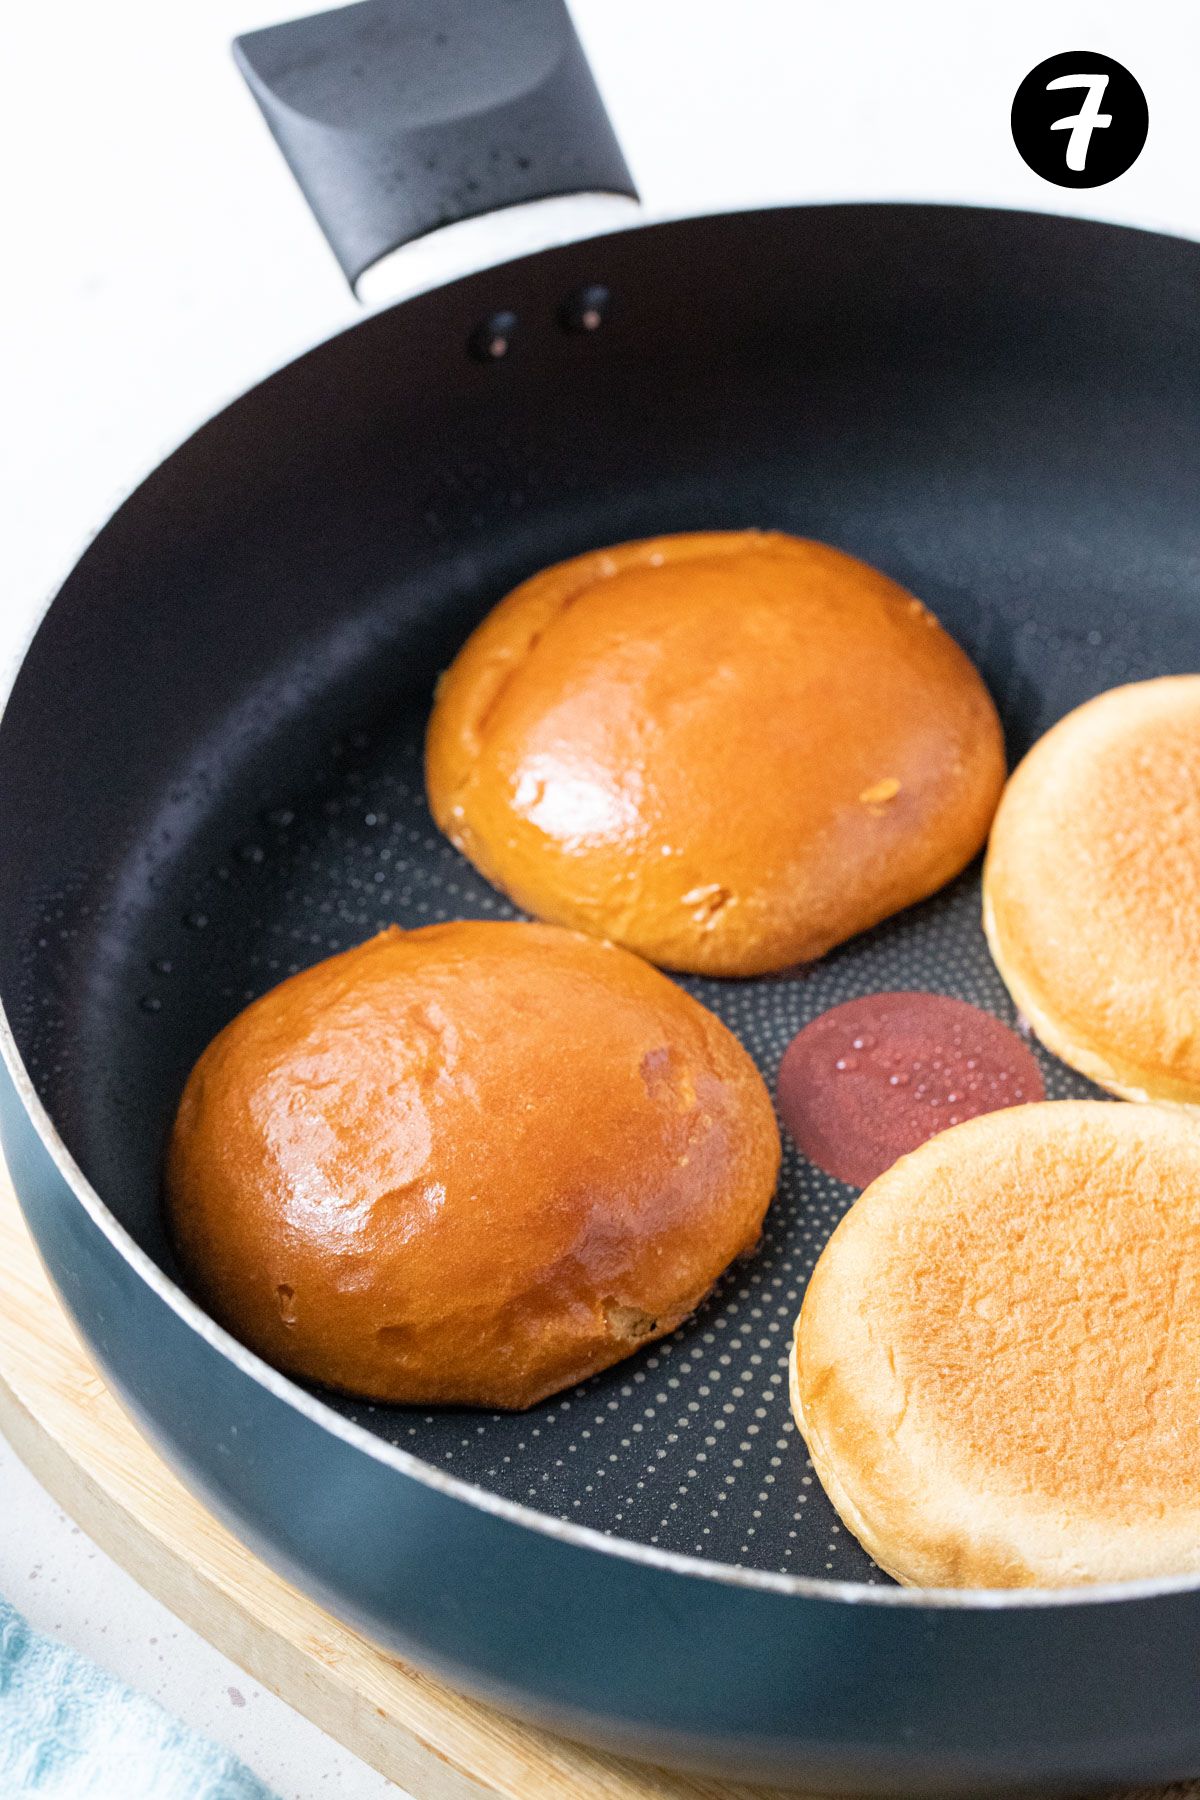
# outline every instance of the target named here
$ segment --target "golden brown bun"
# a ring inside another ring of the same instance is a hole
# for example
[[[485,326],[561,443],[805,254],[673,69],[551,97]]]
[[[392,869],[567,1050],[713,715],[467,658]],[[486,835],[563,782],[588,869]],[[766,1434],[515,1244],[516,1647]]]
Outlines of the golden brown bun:
[[[1033,747],[1008,784],[993,829],[984,873],[984,925],[994,960],[1017,1006],[1052,1053],[1105,1088],[1131,1100],[1200,1101],[1200,675],[1164,678],[1110,690],[1066,716]]]
[[[528,912],[620,942],[663,966],[718,975],[751,975],[810,959],[944,885],[981,848],[1005,777],[1002,737],[995,709],[975,668],[922,604],[877,571],[828,545],[750,531],[665,537],[594,552],[535,575],[503,600],[472,635],[440,685],[426,744],[430,808],[441,829],[484,874]]]
[[[981,1116],[932,1139],[873,1183],[845,1215],[818,1261],[797,1322],[792,1369],[792,1405],[816,1472],[842,1518],[879,1564],[902,1582],[931,1586],[1057,1586],[1200,1570],[1200,1132],[1178,1109],[1094,1101],[1043,1103]]]
[[[654,969],[623,951],[556,928],[512,923],[461,922],[385,933],[294,976],[245,1009],[208,1047],[188,1079],[169,1148],[167,1183],[172,1229],[184,1267],[211,1313],[263,1357],[290,1373],[378,1400],[522,1408],[615,1362],[681,1322],[730,1261],[756,1244],[781,1155],[769,1096],[750,1058],[717,1018]]]

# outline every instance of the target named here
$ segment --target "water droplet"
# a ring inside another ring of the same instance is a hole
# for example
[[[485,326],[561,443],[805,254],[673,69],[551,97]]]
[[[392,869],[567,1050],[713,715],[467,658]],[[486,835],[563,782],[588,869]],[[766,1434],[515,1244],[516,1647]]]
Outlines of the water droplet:
[[[468,349],[475,358],[485,362],[501,359],[508,353],[512,337],[517,325],[516,315],[509,311],[502,311],[494,314],[480,324],[472,334],[468,342]]]
[[[209,923],[208,915],[198,910],[187,913],[183,922],[190,930],[203,930]]]
[[[162,975],[170,975],[173,970],[173,962],[167,958],[152,959],[149,966],[153,972]]]
[[[957,1103],[960,1097],[957,1092],[950,1092],[947,1096],[947,1103],[952,1105]]]
[[[846,1055],[837,1059],[835,1063],[835,1067],[838,1071],[845,1072],[854,1070],[857,1066],[857,1058],[851,1055]]]
[[[852,1039],[852,1048],[857,1051],[869,1050],[875,1046],[876,1040],[873,1034],[865,1033]]]
[[[953,1126],[960,1122],[957,1115],[950,1115],[948,1119],[948,1125]]]
[[[977,1058],[971,1057],[966,1060],[965,1066],[969,1070],[974,1070],[977,1068],[978,1064]]]
[[[161,1010],[161,999],[157,996],[152,994],[142,995],[139,1001],[139,1005],[143,1011],[153,1014]]]
[[[889,1085],[896,1087],[904,1086],[908,1084],[909,1078],[907,1074],[901,1073],[893,1073],[889,1078]]]

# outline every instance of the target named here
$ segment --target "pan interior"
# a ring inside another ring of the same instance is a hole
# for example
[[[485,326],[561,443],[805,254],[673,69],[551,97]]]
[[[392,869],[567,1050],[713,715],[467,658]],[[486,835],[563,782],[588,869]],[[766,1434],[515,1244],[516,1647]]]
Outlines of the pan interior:
[[[1010,369],[994,350],[993,294],[979,319],[979,361],[959,334],[940,367],[936,325],[912,317],[894,368],[875,346],[867,389],[853,351],[876,327],[856,316],[824,362],[726,360],[722,387],[700,397],[672,365],[640,418],[662,432],[650,454],[629,428],[647,374],[630,338],[602,391],[556,338],[553,387],[491,413],[472,388],[456,405],[475,409],[470,453],[439,446],[415,473],[377,420],[352,439],[353,390],[332,434],[309,430],[304,465],[237,517],[236,544],[206,528],[140,562],[146,624],[139,670],[110,676],[107,723],[62,781],[64,814],[80,781],[98,808],[141,756],[141,808],[129,825],[27,884],[38,900],[6,978],[6,999],[28,1067],[71,1151],[130,1232],[170,1270],[157,1193],[162,1144],[187,1068],[221,1023],[284,976],[385,926],[515,914],[433,828],[423,797],[422,740],[434,678],[469,628],[515,578],[589,545],[657,531],[756,524],[823,538],[869,558],[921,595],[979,664],[1003,713],[1014,757],[1062,713],[1111,684],[1200,666],[1200,610],[1190,512],[1198,447],[1181,438],[1170,388],[1130,363],[1116,385],[1022,363],[1015,334]],[[885,1579],[835,1519],[788,1415],[788,1334],[813,1263],[854,1192],[806,1164],[787,1141],[782,1176],[759,1254],[730,1271],[700,1312],[666,1340],[523,1416],[374,1407],[327,1396],[328,1404],[386,1440],[493,1492],[616,1536],[746,1567],[871,1582]],[[752,981],[683,980],[744,1041],[770,1086],[791,1035],[828,1006],[882,989],[921,988],[957,995],[1012,1023],[1013,1014],[980,932],[977,868],[939,895],[803,971]],[[81,642],[104,579],[127,576],[146,504],[81,570],[60,631]],[[64,648],[46,640],[23,679],[25,735],[37,731],[36,679],[48,686]],[[195,472],[170,466],[156,496],[163,519],[195,491]],[[1050,1098],[1096,1091],[1038,1049]],[[349,338],[375,366],[398,328],[377,319]],[[596,266],[577,248],[559,254],[550,297]],[[312,424],[313,392],[329,393],[331,346],[316,381],[293,402]],[[633,284],[631,253],[610,242],[603,271]],[[140,743],[138,720],[158,717],[159,764]],[[1144,441],[1136,470],[1123,467],[1134,426]],[[768,262],[778,229],[759,229],[757,254]],[[579,442],[579,390],[589,397],[588,440]],[[208,469],[228,461],[229,445],[208,444]]]
[[[837,1519],[815,1478],[789,1415],[786,1366],[789,1332],[814,1261],[855,1191],[806,1164],[785,1137],[784,1170],[758,1255],[730,1271],[701,1311],[667,1339],[571,1392],[519,1416],[456,1411],[421,1413],[330,1398],[328,1403],[384,1438],[497,1493],[609,1533],[750,1567],[873,1581],[884,1579]],[[175,875],[160,905],[142,917],[120,983],[129,1008],[122,1080],[154,1080],[153,1122],[161,1132],[180,1073],[176,1033],[187,1020],[225,1018],[285,975],[394,921],[410,927],[456,917],[515,917],[515,911],[437,834],[424,804],[422,774],[423,705],[404,709],[375,732],[357,727],[329,742],[318,779],[277,785],[258,806],[222,819],[225,854]],[[721,1016],[751,1052],[769,1085],[789,1039],[806,1020],[849,998],[893,987],[955,993],[1011,1022],[1014,1016],[979,929],[979,874],[974,868],[938,896],[800,972],[740,983],[687,977],[681,983]],[[1157,666],[1127,641],[1108,640],[1073,658],[1069,638],[1033,621],[1018,636],[1048,672],[1042,689],[1048,719],[1093,690]],[[123,1142],[95,1118],[88,1120],[93,1166],[106,1166],[101,1191],[113,1191]],[[1048,1095],[1064,1098],[1096,1091],[1038,1048]],[[148,1141],[145,1096],[125,1123],[142,1145]],[[46,1019],[32,1061],[56,1054],[52,1021]],[[160,1056],[175,1068],[175,1080],[161,1084]],[[1200,667],[1200,630],[1188,660]],[[144,1147],[135,1164],[152,1181]]]

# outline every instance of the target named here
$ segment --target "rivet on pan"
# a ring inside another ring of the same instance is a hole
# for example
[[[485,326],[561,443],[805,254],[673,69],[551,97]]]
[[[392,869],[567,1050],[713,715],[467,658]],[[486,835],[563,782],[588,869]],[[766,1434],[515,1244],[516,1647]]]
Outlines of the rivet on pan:
[[[595,332],[604,321],[610,301],[610,290],[599,284],[586,286],[566,298],[559,310],[559,320],[564,329],[574,332]]]
[[[508,354],[518,322],[516,315],[512,311],[502,310],[491,315],[482,322],[472,334],[469,343],[470,353],[482,362],[498,361]]]

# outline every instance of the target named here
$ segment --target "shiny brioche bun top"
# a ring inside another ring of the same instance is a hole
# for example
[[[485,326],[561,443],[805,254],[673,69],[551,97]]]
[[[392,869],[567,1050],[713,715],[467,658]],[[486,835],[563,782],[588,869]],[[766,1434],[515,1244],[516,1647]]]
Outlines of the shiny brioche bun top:
[[[290,978],[239,1013],[200,1057],[184,1091],[169,1149],[167,1183],[171,1225],[186,1275],[216,1318],[282,1370],[380,1400],[522,1407],[583,1378],[675,1327],[697,1304],[729,1262],[755,1245],[779,1166],[779,1140],[768,1094],[749,1056],[714,1015],[637,957],[580,935],[542,925],[463,921],[404,932],[395,928]]]
[[[974,666],[921,603],[874,568],[832,547],[766,531],[690,533],[597,550],[536,574],[504,599],[475,631],[440,684],[427,740],[427,787],[434,819],[474,864],[528,912],[620,942],[663,966],[723,975],[751,975],[809,959],[935,890],[960,870],[983,843],[1004,776],[1002,736],[994,707]]]

